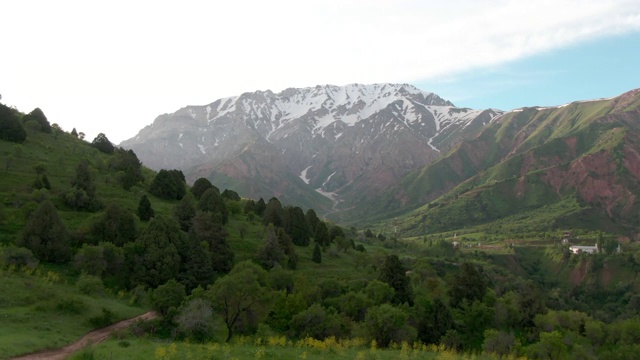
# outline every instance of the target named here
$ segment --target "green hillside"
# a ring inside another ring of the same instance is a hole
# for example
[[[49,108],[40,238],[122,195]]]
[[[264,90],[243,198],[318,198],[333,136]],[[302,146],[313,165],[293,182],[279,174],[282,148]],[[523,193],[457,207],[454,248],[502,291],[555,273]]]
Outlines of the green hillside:
[[[200,178],[188,187],[180,171],[164,170],[157,173],[141,167],[134,153],[112,148],[102,138],[90,143],[53,126],[50,134],[18,114],[27,136],[20,142],[0,140],[0,151],[6,164],[1,181],[0,309],[2,358],[63,346],[89,330],[153,309],[161,315],[158,319],[137,323],[130,330],[116,332],[108,342],[79,351],[75,358],[108,359],[125,352],[130,358],[360,358],[497,358],[505,356],[527,358],[613,358],[637,354],[639,249],[635,243],[623,243],[623,253],[616,253],[617,236],[579,229],[570,240],[587,246],[597,241],[606,253],[571,255],[567,244],[558,243],[562,232],[553,228],[573,224],[582,229],[595,226],[585,215],[597,208],[569,195],[575,190],[549,191],[544,168],[531,162],[531,171],[514,177],[512,172],[522,168],[531,152],[556,158],[564,155],[545,143],[492,165],[477,178],[451,166],[450,171],[467,180],[456,184],[434,181],[431,186],[454,189],[419,210],[373,230],[349,228],[317,218],[314,211],[280,203],[279,199],[240,199],[237,194]],[[601,148],[595,155],[629,151],[625,144],[636,140],[612,128],[598,137]],[[488,161],[469,152],[457,158],[481,165]],[[511,236],[515,231],[535,234],[535,240],[525,240]],[[511,196],[523,182],[526,190],[517,202]],[[507,146],[498,144],[494,150],[496,160]],[[581,149],[585,162],[593,153]],[[610,223],[612,230],[625,225]]]
[[[510,223],[514,218],[529,219],[510,229],[516,232],[536,232],[565,228],[600,229],[634,238],[640,231],[637,221],[640,205],[634,198],[640,189],[640,173],[636,170],[640,160],[636,150],[640,142],[639,121],[640,93],[632,91],[613,99],[573,103],[563,107],[539,109],[527,108],[505,114],[489,126],[476,138],[463,143],[431,165],[410,174],[382,196],[370,200],[371,207],[366,212],[349,214],[347,218],[365,218],[372,222],[398,217],[403,225],[402,233],[409,236],[475,228],[491,228],[501,223]]]

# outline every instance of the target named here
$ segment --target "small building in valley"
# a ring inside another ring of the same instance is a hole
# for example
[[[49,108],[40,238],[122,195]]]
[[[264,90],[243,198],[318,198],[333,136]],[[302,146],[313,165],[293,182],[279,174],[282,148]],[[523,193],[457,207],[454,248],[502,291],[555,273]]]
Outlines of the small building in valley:
[[[599,253],[599,249],[597,244],[594,246],[585,246],[573,245],[569,247],[569,250],[574,254],[588,253],[590,254]]]

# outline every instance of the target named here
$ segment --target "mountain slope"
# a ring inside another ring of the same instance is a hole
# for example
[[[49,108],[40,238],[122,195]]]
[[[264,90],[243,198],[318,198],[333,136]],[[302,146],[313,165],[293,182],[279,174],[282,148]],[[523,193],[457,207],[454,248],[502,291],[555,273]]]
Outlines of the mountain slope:
[[[383,196],[368,206],[369,212],[345,214],[353,218],[382,212],[382,217],[388,217],[417,209],[404,219],[404,229],[413,234],[459,229],[535,212],[540,219],[545,212],[556,214],[541,226],[603,228],[635,234],[639,233],[640,204],[637,198],[640,188],[640,90],[634,90],[613,99],[579,102],[553,108],[524,108],[504,114],[474,139],[462,143],[454,151],[430,165],[407,176]],[[530,224],[537,220],[532,219],[526,230],[535,231]]]
[[[330,85],[299,89],[287,89],[277,94],[270,91],[258,91],[218,100],[206,106],[189,106],[170,114],[161,115],[135,137],[122,143],[123,147],[133,149],[145,165],[154,168],[180,168],[191,182],[201,176],[226,182],[227,187],[236,189],[244,197],[270,197],[278,193],[286,203],[308,204],[321,211],[334,212],[358,206],[364,199],[378,194],[395,183],[410,171],[428,164],[461,140],[475,136],[484,126],[501,113],[495,110],[475,110],[459,108],[434,94],[421,91],[411,85],[387,84],[362,85],[354,84],[341,87]],[[319,193],[326,199],[319,200]]]

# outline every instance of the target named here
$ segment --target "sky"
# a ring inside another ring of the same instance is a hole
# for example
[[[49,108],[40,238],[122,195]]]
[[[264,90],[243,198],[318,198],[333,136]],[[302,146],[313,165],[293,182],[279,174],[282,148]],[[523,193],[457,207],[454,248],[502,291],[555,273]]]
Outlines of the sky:
[[[90,142],[100,131],[116,144],[134,136],[158,116],[189,105],[206,105],[220,98],[258,90],[280,91],[289,87],[310,87],[321,84],[345,85],[352,83],[410,83],[425,91],[434,92],[461,107],[511,109],[526,106],[551,106],[578,100],[615,96],[640,86],[640,0],[539,0],[533,1],[419,0],[375,0],[167,1],[115,0],[99,2],[67,0],[1,0],[3,16],[0,26],[0,101],[27,113],[39,106],[52,123],[58,123],[64,130],[84,132]]]

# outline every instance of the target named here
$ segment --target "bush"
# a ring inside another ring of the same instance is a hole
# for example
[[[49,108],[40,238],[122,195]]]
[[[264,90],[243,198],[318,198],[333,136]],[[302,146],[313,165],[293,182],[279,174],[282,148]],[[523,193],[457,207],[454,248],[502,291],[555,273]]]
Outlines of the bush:
[[[72,314],[80,314],[85,311],[87,307],[85,303],[81,300],[77,298],[66,298],[68,299],[63,299],[58,302],[55,306],[55,310],[63,313]]]
[[[83,274],[77,279],[76,286],[81,293],[88,295],[102,294],[104,291],[104,286],[102,280],[98,277],[93,275]]]
[[[103,328],[112,324],[115,318],[115,314],[106,308],[102,308],[100,315],[93,317],[89,319],[89,323],[92,327],[96,329]]]
[[[4,266],[15,266],[16,268],[21,267],[27,267],[33,269],[38,265],[38,261],[33,254],[32,251],[26,248],[22,247],[10,246],[2,249],[2,259]]]

